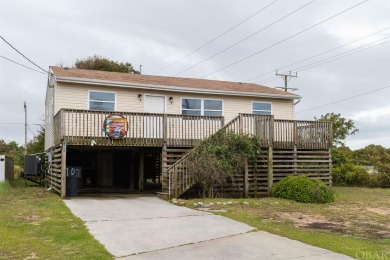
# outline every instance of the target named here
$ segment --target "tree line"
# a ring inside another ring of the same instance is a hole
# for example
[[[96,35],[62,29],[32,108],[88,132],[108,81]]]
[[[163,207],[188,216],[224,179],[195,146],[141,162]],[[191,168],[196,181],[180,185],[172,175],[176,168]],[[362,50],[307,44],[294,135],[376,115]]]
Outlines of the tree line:
[[[376,187],[390,187],[390,148],[386,148],[380,145],[376,145],[372,144],[360,149],[353,151],[345,145],[345,140],[348,136],[356,134],[359,130],[355,126],[353,120],[348,120],[344,118],[339,114],[329,113],[322,116],[317,120],[322,121],[331,121],[333,124],[333,136],[332,163],[333,183],[336,185],[357,186]]]
[[[21,145],[19,145],[16,141],[12,141],[6,142],[2,139],[0,139],[0,153],[1,155],[5,155],[9,157],[14,160],[14,165],[23,168],[24,166],[24,160],[25,146]],[[44,151],[44,128],[41,128],[35,136],[27,144],[27,154],[32,154],[43,153]]]

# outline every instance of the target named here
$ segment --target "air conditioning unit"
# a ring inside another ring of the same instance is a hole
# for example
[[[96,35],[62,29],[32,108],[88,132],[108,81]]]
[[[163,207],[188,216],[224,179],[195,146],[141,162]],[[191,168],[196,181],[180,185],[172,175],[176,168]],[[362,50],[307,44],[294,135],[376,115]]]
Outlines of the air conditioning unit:
[[[36,155],[25,155],[24,160],[25,160],[24,165],[24,175],[27,176],[37,176],[41,174],[41,160],[40,156]]]

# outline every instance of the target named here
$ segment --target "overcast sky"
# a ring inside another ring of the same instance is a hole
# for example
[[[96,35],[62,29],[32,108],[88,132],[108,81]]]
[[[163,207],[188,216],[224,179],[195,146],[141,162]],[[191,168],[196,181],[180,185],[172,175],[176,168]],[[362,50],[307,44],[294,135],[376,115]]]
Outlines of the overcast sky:
[[[44,69],[52,65],[72,66],[75,60],[96,54],[122,62],[131,62],[137,70],[141,64],[143,74],[151,74],[224,80],[244,82],[251,81],[271,87],[283,86],[281,77],[273,77],[277,68],[281,73],[298,72],[298,77],[289,80],[289,87],[299,89],[295,92],[302,96],[302,101],[296,105],[296,119],[313,119],[329,112],[341,113],[345,117],[353,119],[360,132],[347,140],[347,145],[356,150],[372,143],[390,147],[390,73],[390,0],[278,0],[169,1],[136,0],[120,1],[41,1],[0,0],[0,35],[26,56]],[[3,57],[39,70],[0,39],[0,138],[7,141],[15,140],[22,145],[24,141],[24,118],[23,101],[27,100],[28,112],[28,139],[32,138],[43,122],[47,76],[12,63]],[[165,66],[175,63],[161,71]],[[196,50],[193,54],[181,58]]]

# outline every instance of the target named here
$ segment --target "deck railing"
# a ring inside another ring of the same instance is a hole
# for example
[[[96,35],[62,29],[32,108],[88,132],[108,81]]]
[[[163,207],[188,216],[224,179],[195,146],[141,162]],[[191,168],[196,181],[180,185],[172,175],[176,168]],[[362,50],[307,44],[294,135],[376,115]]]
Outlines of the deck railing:
[[[332,143],[332,126],[331,122],[308,121],[288,120],[277,120],[271,115],[239,114],[239,115],[208,138],[214,138],[216,134],[225,131],[235,132],[236,134],[254,136],[258,137],[261,147],[267,147],[271,146],[277,149],[299,149],[328,150]],[[168,197],[178,197],[195,184],[195,180],[187,168],[187,159],[194,150],[199,149],[203,143],[196,147],[175,163],[168,168],[166,174],[168,178]]]
[[[333,141],[332,126],[331,122],[312,121],[290,120],[274,120],[273,127],[274,138],[273,139],[273,147],[283,149],[292,149],[295,147],[298,149],[328,149]]]
[[[63,141],[75,145],[114,145],[149,146],[161,146],[165,143],[169,146],[177,146],[190,147],[194,146],[207,137],[219,130],[224,124],[224,117],[196,116],[167,114],[147,113],[119,112],[67,109],[62,109],[54,116],[54,140],[56,145]],[[126,137],[122,139],[114,140],[108,138],[102,130],[102,126],[105,118],[109,115],[114,113],[123,115],[127,120],[129,125]]]

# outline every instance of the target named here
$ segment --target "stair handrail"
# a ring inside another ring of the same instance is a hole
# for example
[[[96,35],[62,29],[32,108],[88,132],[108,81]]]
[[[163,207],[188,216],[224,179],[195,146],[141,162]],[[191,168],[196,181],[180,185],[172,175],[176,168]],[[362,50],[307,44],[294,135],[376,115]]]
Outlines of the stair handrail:
[[[221,128],[216,132],[208,137],[204,139],[196,146],[192,149],[191,150],[191,151],[186,154],[173,164],[167,168],[167,171],[171,170],[175,165],[179,163],[187,157],[194,151],[199,147],[207,140],[218,134],[221,131],[225,130],[234,123],[238,120],[239,120],[241,114],[237,116],[224,126]]]
[[[167,168],[168,178],[168,197],[170,200],[171,196],[171,188],[172,190],[171,183],[171,177],[172,179],[171,173],[172,169],[174,169],[177,165],[181,163],[192,153],[197,149],[202,146],[205,142],[205,141],[210,139],[211,138],[212,138],[218,134],[222,131],[224,131],[238,121],[240,122],[243,114],[240,114],[234,118],[230,121],[228,123],[213,134],[211,135],[207,138],[201,141],[201,143],[199,144],[177,161],[173,164]]]

